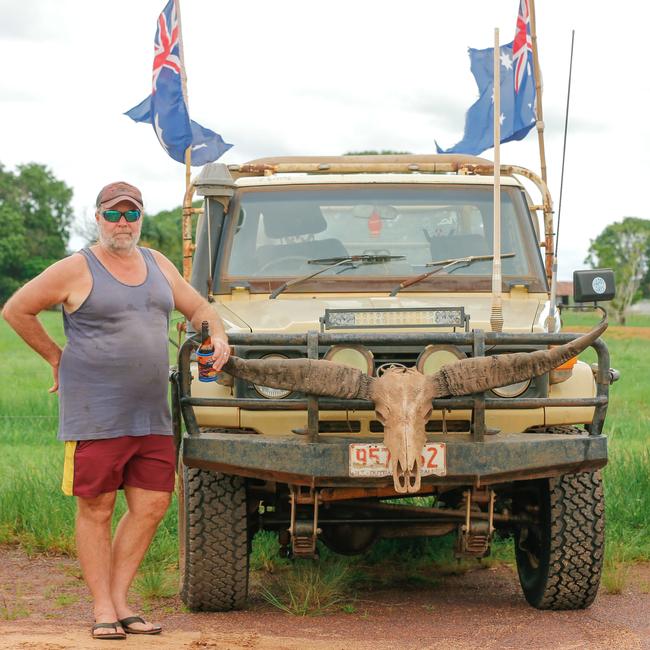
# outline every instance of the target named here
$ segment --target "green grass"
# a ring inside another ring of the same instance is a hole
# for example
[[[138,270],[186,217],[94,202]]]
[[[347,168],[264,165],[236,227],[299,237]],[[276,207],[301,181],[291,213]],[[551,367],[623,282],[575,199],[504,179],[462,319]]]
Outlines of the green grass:
[[[616,562],[642,560],[650,560],[650,536],[647,531],[647,523],[650,519],[650,439],[648,429],[650,418],[650,378],[647,370],[650,365],[650,340],[642,338],[641,334],[635,335],[635,327],[650,327],[650,316],[634,316],[625,330],[625,336],[604,334],[609,349],[611,366],[621,371],[621,379],[610,387],[610,402],[605,427],[609,440],[609,462],[603,472],[606,498],[607,534],[608,558]],[[565,312],[563,317],[564,329],[570,330],[571,325],[593,326],[600,319],[598,314]],[[580,358],[590,363],[597,361],[593,350],[588,350]]]
[[[566,309],[562,311],[562,322],[566,328],[572,325],[592,325],[598,322],[601,317],[600,312],[594,310],[582,312],[571,309]],[[650,327],[650,315],[635,314],[627,317],[626,327]],[[610,315],[609,319],[610,325],[616,325]]]
[[[74,499],[63,496],[60,487],[64,448],[56,439],[57,397],[47,392],[52,380],[48,365],[26,347],[2,320],[0,324],[0,353],[5,361],[0,373],[0,543],[20,543],[28,553],[57,552],[74,555]],[[605,588],[614,592],[625,582],[630,561],[650,560],[650,537],[646,532],[650,514],[650,448],[648,437],[650,380],[647,370],[650,365],[650,342],[634,336],[634,327],[650,327],[650,317],[634,317],[626,331],[631,337],[606,336],[613,366],[621,371],[621,380],[612,386],[610,406],[605,428],[610,440],[610,461],[604,472],[607,507],[607,563],[604,580]],[[351,591],[366,586],[434,584],[441,573],[466,570],[476,562],[453,563],[453,539],[380,540],[369,552],[358,558],[342,559],[323,549],[321,561],[309,570],[306,563],[292,564],[279,558],[276,536],[263,532],[254,539],[251,567],[260,578],[263,595],[277,606],[295,613],[320,612],[335,609],[352,612],[355,606]],[[177,505],[174,498],[143,563],[135,588],[144,598],[161,598],[174,592],[177,584]],[[60,344],[64,341],[60,313],[47,312],[41,316],[48,330]],[[491,562],[512,561],[512,541],[496,540]],[[564,319],[566,330],[572,325],[593,325],[599,318],[593,314],[566,314]],[[0,593],[0,618],[16,617]],[[122,495],[118,499],[116,521],[125,508]],[[584,358],[591,363],[596,357],[587,353]]]
[[[267,585],[262,587],[262,597],[274,606],[284,612],[300,616],[321,614],[342,609],[352,614],[353,607],[351,589],[353,578],[353,572],[349,563],[341,559],[330,558],[328,562],[321,564],[312,561],[298,560],[273,577],[273,581],[267,581]]]
[[[76,595],[70,594],[63,594],[58,596],[54,600],[55,604],[61,607],[67,607],[76,604],[80,598]]]
[[[0,372],[0,384],[3,388],[0,394],[0,542],[20,542],[28,553],[53,551],[74,555],[75,499],[63,495],[60,488],[63,463],[63,445],[56,440],[57,422],[57,396],[47,392],[52,383],[50,366],[26,346],[4,321],[0,321],[0,355],[5,361]],[[177,508],[174,500],[144,560],[143,567],[176,565],[177,560]],[[64,343],[61,313],[45,312],[40,317],[47,330],[60,345]],[[123,495],[119,494],[116,510],[115,524],[125,509]]]
[[[22,606],[16,606],[14,603],[14,598],[8,598],[0,592],[0,620],[11,621],[27,617],[29,614],[29,610]]]
[[[135,590],[145,599],[164,598],[168,598],[173,596],[177,593],[178,579],[177,572],[173,570],[176,567],[165,567],[149,562],[139,573],[134,583]]]

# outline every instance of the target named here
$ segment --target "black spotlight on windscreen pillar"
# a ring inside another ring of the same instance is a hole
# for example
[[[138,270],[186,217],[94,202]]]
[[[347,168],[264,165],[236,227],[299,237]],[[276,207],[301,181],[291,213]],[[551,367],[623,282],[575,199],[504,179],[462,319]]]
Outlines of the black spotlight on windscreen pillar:
[[[615,296],[615,284],[614,273],[612,269],[602,269],[576,270],[573,274],[573,287],[574,301],[577,303],[611,301]]]

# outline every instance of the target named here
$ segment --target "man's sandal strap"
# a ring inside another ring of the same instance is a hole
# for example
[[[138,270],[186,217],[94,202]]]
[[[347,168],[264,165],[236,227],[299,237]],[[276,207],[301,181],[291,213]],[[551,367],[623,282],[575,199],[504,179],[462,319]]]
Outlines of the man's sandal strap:
[[[139,623],[145,625],[149,624],[141,617],[139,616],[130,616],[132,617],[127,617],[119,621],[126,633],[131,634],[153,635],[158,634],[163,630],[160,626],[155,626],[149,629],[141,630],[131,627],[132,624]]]
[[[126,639],[126,634],[122,631],[117,630],[121,623],[117,621],[113,623],[97,623],[93,625],[91,630],[93,638],[98,639],[105,639],[109,640],[114,639]],[[114,631],[109,633],[103,634],[96,634],[95,632],[100,629],[111,629]]]
[[[117,628],[119,624],[120,623],[117,622],[113,623],[102,623],[94,624],[93,626],[93,630],[107,628],[112,628],[116,630],[117,632]]]

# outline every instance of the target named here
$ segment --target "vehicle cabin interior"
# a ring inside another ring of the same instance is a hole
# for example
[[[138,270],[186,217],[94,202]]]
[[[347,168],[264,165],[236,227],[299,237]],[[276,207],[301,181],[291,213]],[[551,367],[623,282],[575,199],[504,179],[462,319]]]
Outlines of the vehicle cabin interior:
[[[281,270],[282,265],[292,260],[300,262],[302,260],[349,256],[348,252],[340,240],[332,237],[317,239],[315,236],[327,230],[328,225],[318,205],[311,203],[280,204],[277,214],[267,205],[261,218],[264,235],[268,240],[274,240],[279,243],[264,244],[256,248],[255,258],[259,273],[268,273],[274,269]]]
[[[244,194],[239,204],[236,222],[232,226],[233,241],[228,262],[228,277],[272,278],[306,274],[324,267],[312,261],[356,255],[393,256],[385,263],[335,269],[329,273],[343,273],[348,276],[408,276],[425,272],[431,262],[478,255],[490,255],[492,251],[492,195],[483,188],[459,191],[455,189],[417,192],[401,190],[355,190],[252,192]],[[508,188],[502,200],[502,252],[515,254],[502,262],[504,274],[543,278],[541,258],[536,259],[536,239],[523,199],[515,188]],[[492,263],[488,260],[453,270],[454,275],[489,275]]]

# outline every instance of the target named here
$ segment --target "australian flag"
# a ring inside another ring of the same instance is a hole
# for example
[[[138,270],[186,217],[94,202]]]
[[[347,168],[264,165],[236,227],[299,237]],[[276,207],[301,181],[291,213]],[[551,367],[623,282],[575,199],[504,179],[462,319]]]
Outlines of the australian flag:
[[[190,120],[183,85],[184,70],[181,55],[181,35],[176,0],[169,0],[158,19],[155,41],[155,51],[153,67],[153,86],[151,95],[125,114],[137,122],[151,123],[161,145],[172,158],[181,163],[185,162],[185,150],[191,146],[191,165],[202,165],[216,160],[233,145],[224,142],[220,135]]]
[[[520,0],[520,4],[515,37],[512,42],[500,47],[500,127],[501,143],[523,139],[535,124],[535,81],[533,73],[532,44],[530,27],[529,0]],[[493,76],[494,47],[480,50],[469,48],[471,71],[475,78],[479,91],[479,99],[471,106],[467,112],[463,139],[451,148],[444,150],[436,143],[437,153],[462,153],[476,155],[494,146],[494,133],[493,129],[494,109]]]

